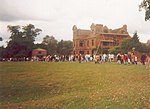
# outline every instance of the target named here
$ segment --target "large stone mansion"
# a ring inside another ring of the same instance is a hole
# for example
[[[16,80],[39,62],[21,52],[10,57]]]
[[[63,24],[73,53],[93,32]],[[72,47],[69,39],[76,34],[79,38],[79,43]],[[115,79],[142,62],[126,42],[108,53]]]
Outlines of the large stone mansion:
[[[127,25],[123,25],[123,27],[116,29],[113,30],[108,28],[107,26],[103,26],[102,24],[92,24],[90,28],[92,29],[90,30],[78,29],[77,26],[74,25],[72,29],[73,31],[73,53],[76,54],[88,54],[92,55],[93,54],[97,54],[99,49],[100,53],[103,53],[108,52],[108,49],[114,46],[119,45],[120,45],[123,40],[123,39],[127,38],[131,38],[130,37],[127,31]]]

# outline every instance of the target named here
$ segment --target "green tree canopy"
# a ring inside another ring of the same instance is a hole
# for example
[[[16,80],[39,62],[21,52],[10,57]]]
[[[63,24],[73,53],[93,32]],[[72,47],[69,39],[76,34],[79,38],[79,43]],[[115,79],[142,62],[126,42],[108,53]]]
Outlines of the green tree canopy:
[[[30,24],[22,27],[18,25],[14,26],[8,25],[8,30],[10,33],[10,41],[9,41],[7,46],[6,49],[6,57],[31,57],[31,53],[34,43],[35,37],[40,34],[41,30],[42,29],[35,28],[34,25]]]
[[[73,42],[71,41],[66,41],[60,40],[62,41],[58,42],[57,47],[57,53],[61,55],[70,55],[72,53],[73,47]]]
[[[110,54],[111,53],[116,55],[122,51],[120,46],[115,46],[113,47],[108,50]]]
[[[43,39],[42,44],[46,45],[47,47],[48,54],[52,55],[56,54],[56,53],[57,49],[56,51],[57,47],[57,43],[58,41],[54,38],[56,37],[52,36],[46,35]]]
[[[128,39],[126,39],[122,42],[121,46],[121,50],[122,48],[123,53],[126,53],[133,50],[133,47],[136,51],[140,52],[143,52],[148,53],[149,52],[149,48],[144,44],[141,43],[138,38],[137,32],[135,32],[132,38]]]
[[[141,12],[141,9],[144,9],[145,11],[145,21],[150,20],[150,0],[143,0],[139,6]]]

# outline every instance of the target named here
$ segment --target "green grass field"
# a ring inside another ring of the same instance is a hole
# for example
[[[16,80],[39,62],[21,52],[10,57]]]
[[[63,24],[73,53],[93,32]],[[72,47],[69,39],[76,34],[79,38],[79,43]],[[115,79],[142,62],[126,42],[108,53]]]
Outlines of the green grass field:
[[[0,65],[0,109],[150,109],[150,72],[142,65],[119,65],[115,63],[93,64],[95,63],[84,63],[80,64],[76,62],[15,62],[2,62]]]

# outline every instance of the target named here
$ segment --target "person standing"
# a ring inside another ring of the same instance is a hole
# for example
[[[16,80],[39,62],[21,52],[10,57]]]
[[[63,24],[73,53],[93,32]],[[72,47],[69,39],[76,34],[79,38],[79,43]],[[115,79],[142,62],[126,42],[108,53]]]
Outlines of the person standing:
[[[121,64],[121,58],[120,54],[117,54],[117,63],[120,64]]]
[[[146,55],[144,54],[142,54],[141,59],[142,64],[145,65],[145,63]]]
[[[124,56],[123,61],[126,66],[128,63],[128,58],[127,54],[124,54]]]
[[[81,63],[82,59],[82,55],[80,53],[79,55],[79,63]]]
[[[135,54],[134,61],[134,63],[137,65],[138,58]]]

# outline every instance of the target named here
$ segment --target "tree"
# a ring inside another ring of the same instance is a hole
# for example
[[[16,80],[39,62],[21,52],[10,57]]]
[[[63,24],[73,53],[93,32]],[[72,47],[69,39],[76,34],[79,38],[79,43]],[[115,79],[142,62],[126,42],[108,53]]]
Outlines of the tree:
[[[21,46],[20,46],[22,38],[22,33],[20,29],[20,26],[19,25],[13,26],[8,25],[7,28],[8,28],[8,32],[9,30],[11,34],[10,37],[10,41],[9,41],[7,46],[6,49],[5,57],[10,58],[11,57],[15,57],[16,53],[17,55],[18,53],[21,49]]]
[[[139,41],[138,36],[136,31],[131,39],[127,39],[122,42],[121,46],[123,53],[127,53],[128,51],[132,51],[133,48],[136,48],[134,49],[138,50],[141,44]]]
[[[66,41],[60,40],[62,41],[58,42],[57,47],[57,53],[60,55],[70,55],[72,53],[73,47],[73,42],[71,41]]]
[[[113,47],[108,50],[110,54],[111,53],[116,55],[122,51],[120,46],[115,46]]]
[[[121,47],[121,48],[124,54],[125,53],[126,53],[133,50],[134,49],[139,52],[145,52],[145,53],[149,52],[149,48],[147,47],[146,46],[146,45],[141,43],[138,38],[137,32],[135,32],[132,38],[128,39],[126,39],[122,42]]]
[[[64,41],[62,40],[58,42],[57,47],[57,53],[63,55],[63,50],[61,49],[65,47],[63,47],[64,45]]]
[[[35,28],[35,26],[31,24],[28,24],[30,25],[25,26],[21,29],[23,29],[23,36],[25,41],[31,43],[32,45],[35,40],[35,37],[40,34],[40,33],[42,30],[38,28]]]
[[[4,58],[5,49],[2,45],[0,48],[0,61],[2,61],[3,56]]]
[[[144,53],[150,53],[150,48],[144,44],[142,42],[140,48],[139,52]]]
[[[145,21],[150,20],[150,0],[143,0],[139,6],[140,12],[142,8],[145,10]]]
[[[56,54],[56,53],[57,49],[56,51],[57,47],[57,43],[58,41],[54,38],[56,37],[52,36],[46,35],[43,39],[42,44],[46,45],[47,47],[48,54],[52,55]]]
[[[35,28],[34,25],[30,24],[26,26],[24,26],[22,27],[18,25],[14,26],[12,26],[8,25],[8,32],[9,30],[11,34],[10,37],[10,41],[9,41],[7,46],[6,49],[6,54],[5,56],[10,58],[11,57],[16,57],[14,58],[23,57],[29,57],[30,59],[31,55],[31,52],[33,48],[35,37],[40,34],[41,30],[42,29]]]
[[[23,29],[23,38],[22,45],[23,45],[25,49],[24,49],[28,56],[31,57],[31,52],[33,49],[35,38],[36,37],[39,35],[42,30],[38,28],[35,28],[35,26],[31,24],[26,25],[28,26],[23,26],[22,31]]]
[[[3,41],[2,37],[0,37],[0,41]]]

